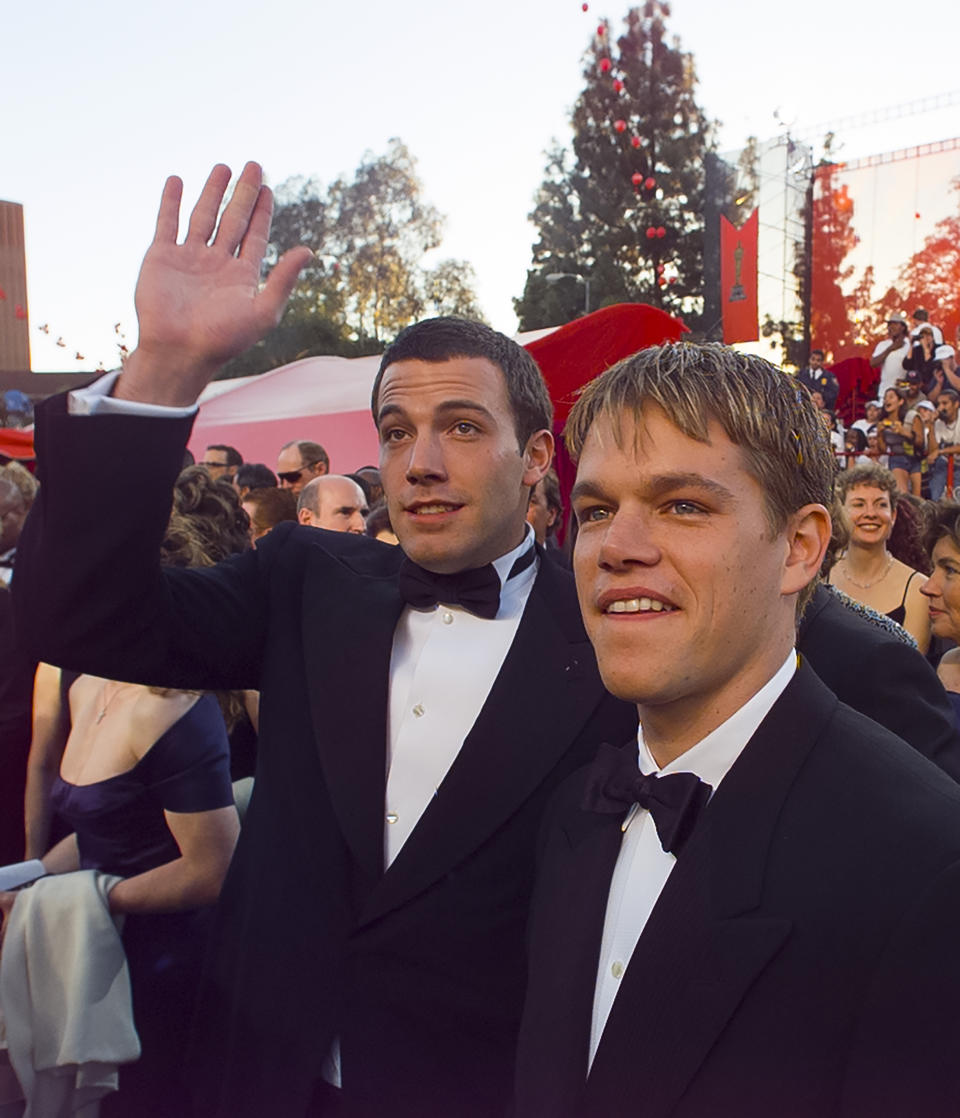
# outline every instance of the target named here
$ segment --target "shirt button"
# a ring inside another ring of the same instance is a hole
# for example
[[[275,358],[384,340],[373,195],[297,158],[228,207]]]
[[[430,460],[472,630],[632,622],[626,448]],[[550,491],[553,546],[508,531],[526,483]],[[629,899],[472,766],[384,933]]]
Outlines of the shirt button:
[[[396,823],[398,820],[398,814],[394,812],[388,812],[386,815],[386,819],[387,823],[392,824]]]
[[[444,624],[449,625],[453,623],[454,618],[452,613],[448,611],[444,611],[442,618]]]
[[[622,962],[618,961],[614,961],[611,967],[611,973],[614,978],[618,979],[622,976],[624,969]]]
[[[412,713],[417,717],[421,717],[425,713],[425,709],[422,704],[418,703],[412,709]]]

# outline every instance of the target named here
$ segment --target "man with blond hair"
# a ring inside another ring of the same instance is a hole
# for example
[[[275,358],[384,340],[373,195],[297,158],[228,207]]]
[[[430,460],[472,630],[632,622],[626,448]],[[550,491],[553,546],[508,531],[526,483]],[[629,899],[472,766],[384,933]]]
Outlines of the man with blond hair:
[[[884,1116],[956,1114],[960,1089],[960,960],[960,788],[899,739],[839,702],[795,652],[796,613],[810,593],[830,537],[831,454],[813,405],[778,368],[718,346],[673,345],[645,350],[610,369],[587,388],[570,415],[566,440],[579,469],[571,500],[579,526],[574,564],[581,609],[605,684],[617,697],[637,703],[639,740],[602,750],[595,762],[562,784],[548,812],[530,929],[530,980],[519,1049],[516,1112],[519,1118],[618,1118],[641,1113],[648,1118]]]

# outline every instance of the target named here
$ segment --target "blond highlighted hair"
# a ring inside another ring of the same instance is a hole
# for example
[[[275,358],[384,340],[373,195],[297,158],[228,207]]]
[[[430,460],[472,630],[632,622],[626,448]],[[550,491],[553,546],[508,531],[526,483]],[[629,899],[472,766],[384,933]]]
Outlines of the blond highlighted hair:
[[[610,421],[619,446],[622,438],[621,417],[629,414],[641,427],[643,407],[652,404],[660,408],[679,430],[696,441],[707,443],[710,421],[718,423],[730,441],[739,447],[747,470],[763,489],[771,536],[781,532],[792,514],[807,504],[831,505],[835,469],[832,450],[816,408],[804,387],[767,360],[741,353],[718,344],[674,343],[645,349],[617,363],[585,387],[571,411],[563,436],[571,456],[577,460],[592,425],[602,416]]]

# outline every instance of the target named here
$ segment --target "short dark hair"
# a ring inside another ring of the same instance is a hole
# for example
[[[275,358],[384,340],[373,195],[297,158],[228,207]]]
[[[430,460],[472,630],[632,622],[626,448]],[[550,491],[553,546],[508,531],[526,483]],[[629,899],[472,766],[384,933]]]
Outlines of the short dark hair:
[[[928,556],[932,556],[932,551],[939,539],[947,538],[955,548],[960,549],[960,503],[952,500],[942,500],[938,502],[928,502],[924,512],[922,543]]]
[[[235,483],[238,488],[247,487],[251,489],[275,487],[279,484],[276,475],[263,463],[245,463],[239,467],[235,476]]]
[[[956,401],[960,401],[960,394],[956,390],[949,388],[941,390],[937,399],[942,399],[947,398]]]
[[[236,466],[240,466],[244,463],[242,456],[236,448],[225,444],[212,444],[206,447],[206,450],[213,450],[225,453],[226,457],[226,461],[225,465],[229,467]]]
[[[379,391],[384,373],[391,364],[405,360],[419,360],[437,364],[458,357],[486,359],[499,368],[503,374],[519,444],[522,450],[532,433],[542,429],[552,430],[553,410],[546,384],[533,357],[517,342],[481,323],[453,317],[439,317],[425,320],[405,328],[384,353],[372,388],[371,407],[376,423]]]
[[[370,510],[365,522],[365,532],[369,537],[374,538],[382,531],[387,530],[393,534],[394,530],[390,518],[388,509],[385,502],[381,502]]]
[[[328,471],[330,467],[329,457],[325,449],[321,444],[308,440],[294,440],[282,445],[281,450],[296,446],[301,456],[302,467],[308,467],[322,462]]]
[[[289,489],[267,488],[254,488],[243,498],[243,502],[252,506],[253,513],[250,519],[257,532],[268,530],[283,522],[297,520],[296,500]]]
[[[542,492],[548,508],[554,510],[555,515],[553,522],[548,529],[547,535],[553,535],[557,533],[563,521],[564,509],[558,476],[552,467],[541,480]]]
[[[825,358],[825,352],[821,349],[817,348],[810,351],[810,355],[811,357],[817,353],[821,358]]]
[[[372,504],[372,489],[367,479],[362,476],[359,472],[344,474],[343,476],[356,483],[361,490],[368,505]]]

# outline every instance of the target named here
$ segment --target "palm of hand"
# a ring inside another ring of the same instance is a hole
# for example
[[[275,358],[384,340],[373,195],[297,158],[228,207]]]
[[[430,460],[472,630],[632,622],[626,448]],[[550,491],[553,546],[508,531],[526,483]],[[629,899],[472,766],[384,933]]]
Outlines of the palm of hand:
[[[277,324],[300,270],[312,254],[307,247],[292,248],[280,258],[263,287],[258,281],[270,230],[272,194],[262,183],[261,168],[248,162],[222,212],[220,208],[230,176],[229,168],[219,164],[213,169],[192,212],[185,242],[177,243],[182,182],[174,176],[166,182],[158,215],[156,234],[143,262],[135,296],[139,325],[139,341],[114,392],[129,399],[182,406],[192,403],[217,367],[252,344]]]
[[[218,365],[247,348],[274,324],[273,308],[264,308],[258,300],[259,263],[231,255],[216,246],[189,242],[182,244],[154,243],[145,256],[135,295],[141,349],[153,351],[176,349],[186,359],[205,365]]]

